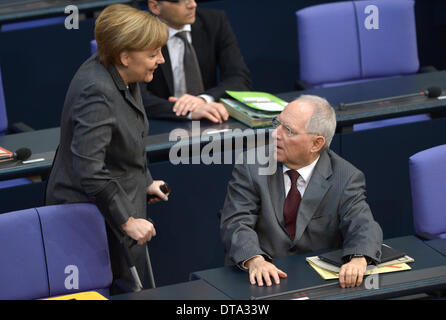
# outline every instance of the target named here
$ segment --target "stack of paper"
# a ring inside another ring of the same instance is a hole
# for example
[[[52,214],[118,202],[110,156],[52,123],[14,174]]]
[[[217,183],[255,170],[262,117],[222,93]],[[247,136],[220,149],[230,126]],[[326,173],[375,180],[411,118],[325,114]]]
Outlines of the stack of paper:
[[[71,294],[47,298],[41,300],[108,300],[108,299],[99,293],[95,291],[88,291],[86,292],[82,292]]]
[[[5,159],[11,159],[13,157],[13,153],[10,151],[4,148],[0,147],[0,160]]]
[[[370,265],[367,267],[365,275],[394,272],[408,270],[412,269],[407,263],[414,262],[414,259],[406,255],[404,257],[376,265]],[[322,278],[326,280],[339,278],[339,274],[340,268],[333,265],[320,260],[318,256],[314,256],[310,257],[307,257],[306,260],[310,265]]]

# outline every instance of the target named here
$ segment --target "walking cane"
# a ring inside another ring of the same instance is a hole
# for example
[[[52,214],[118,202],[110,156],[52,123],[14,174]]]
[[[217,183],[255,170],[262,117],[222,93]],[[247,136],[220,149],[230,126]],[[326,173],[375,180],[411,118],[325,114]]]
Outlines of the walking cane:
[[[124,255],[126,262],[135,284],[135,292],[142,291],[143,287],[139,274],[135,266],[134,260],[130,252],[130,248],[137,244],[137,241],[118,231],[117,231],[115,227],[108,223],[109,227],[112,231],[120,243],[121,249]],[[148,249],[147,244],[143,244],[146,246],[146,260],[148,272],[149,282],[150,288],[155,288],[155,282],[152,268]]]

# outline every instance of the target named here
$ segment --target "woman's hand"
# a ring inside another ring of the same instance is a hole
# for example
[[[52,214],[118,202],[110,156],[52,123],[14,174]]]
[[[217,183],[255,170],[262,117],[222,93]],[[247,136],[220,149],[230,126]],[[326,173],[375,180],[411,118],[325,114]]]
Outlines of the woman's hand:
[[[156,232],[155,228],[153,224],[147,220],[143,219],[137,219],[130,217],[127,222],[122,225],[121,226],[123,230],[128,236],[136,241],[139,246],[151,240],[155,235],[156,237]]]
[[[168,201],[168,196],[170,193],[165,194],[160,190],[160,186],[164,184],[165,184],[165,182],[161,180],[154,180],[152,184],[151,185],[147,187],[146,191],[148,195],[150,195],[154,196],[149,201],[149,203],[152,203],[157,202],[162,200],[164,201]]]

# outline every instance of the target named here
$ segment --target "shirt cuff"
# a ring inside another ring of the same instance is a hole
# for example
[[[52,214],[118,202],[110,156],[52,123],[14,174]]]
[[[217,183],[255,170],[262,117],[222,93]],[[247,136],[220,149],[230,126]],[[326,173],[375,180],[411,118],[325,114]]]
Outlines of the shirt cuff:
[[[205,94],[201,94],[203,95],[199,95],[198,97],[203,98],[207,103],[214,102],[215,102],[214,96],[213,98],[212,96]]]
[[[251,259],[255,257],[261,257],[261,255],[256,255],[252,257],[243,261],[240,263],[240,267],[244,270],[248,270],[248,269],[245,265],[246,262]]]
[[[206,94],[202,94],[202,95],[197,96],[201,98],[202,98],[208,103],[215,102],[215,99],[211,96]],[[187,116],[188,119],[191,120],[192,120],[191,112],[189,112]]]

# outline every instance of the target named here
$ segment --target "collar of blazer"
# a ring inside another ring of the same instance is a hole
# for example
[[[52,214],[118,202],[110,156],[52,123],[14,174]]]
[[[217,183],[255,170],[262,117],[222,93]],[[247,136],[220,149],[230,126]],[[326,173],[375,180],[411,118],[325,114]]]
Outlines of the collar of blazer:
[[[327,151],[322,152],[319,160],[315,168],[312,176],[309,182],[299,207],[296,224],[296,232],[294,242],[299,240],[319,206],[321,201],[328,190],[329,190],[332,184],[326,180],[332,175],[332,168],[330,158]],[[282,164],[278,163],[276,173],[268,177],[269,188],[276,217],[279,223],[285,232],[284,223],[283,210],[285,198],[284,184]]]
[[[145,114],[145,111],[143,105],[140,91],[138,83],[133,83],[129,84],[128,89],[127,87],[115,66],[111,63],[107,68],[107,69],[116,85],[118,89],[124,93],[125,99],[129,102],[131,106],[135,108],[139,111]],[[134,95],[131,94],[133,91]]]

